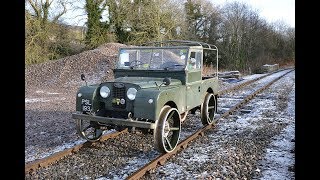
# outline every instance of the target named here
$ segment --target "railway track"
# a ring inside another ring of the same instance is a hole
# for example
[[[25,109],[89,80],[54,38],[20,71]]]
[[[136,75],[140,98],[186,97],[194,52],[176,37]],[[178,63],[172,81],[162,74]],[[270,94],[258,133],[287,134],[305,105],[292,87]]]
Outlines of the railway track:
[[[193,141],[199,137],[204,136],[205,132],[206,131],[215,127],[214,125],[210,124],[200,129],[191,135],[178,144],[175,150],[169,153],[162,154],[152,161],[144,166],[133,173],[128,177],[125,179],[131,180],[138,179],[145,175],[147,172],[157,168],[158,165],[164,165],[165,163],[169,158],[187,148],[190,144]],[[270,86],[275,82],[280,79],[284,76],[294,70],[291,70],[286,73],[276,78],[272,81],[271,82],[255,91],[251,94],[246,97],[240,102],[238,103],[220,116],[218,118],[216,122],[217,124],[220,119],[227,117],[237,110],[242,107],[246,104],[258,94],[269,87]],[[230,89],[236,90],[246,86],[241,84],[241,85]],[[233,91],[228,89],[218,95],[224,94],[228,92],[229,92]],[[258,80],[267,76],[263,76],[256,79],[258,79]],[[251,83],[256,81],[257,81],[255,78]],[[250,84],[250,83],[247,83],[247,85]]]
[[[189,146],[190,142],[194,140],[200,136],[203,136],[205,131],[214,127],[211,125],[209,125],[199,130],[189,137],[178,144],[176,150],[170,153],[164,154],[158,157],[142,168],[128,177],[128,179],[136,179],[141,177],[150,170],[155,168],[159,165],[163,165],[171,156],[179,152]],[[57,153],[55,153],[45,158],[38,160],[32,162],[25,165],[25,173],[29,173],[35,171],[41,167],[46,167],[60,160],[67,156],[80,150],[85,147],[89,147],[95,143],[86,142],[76,146]],[[249,101],[251,99],[257,94],[263,90],[271,85],[271,84],[282,77],[279,77],[270,84],[260,89],[253,94],[255,95],[250,95],[242,101],[236,105],[220,116],[218,120],[224,117],[226,117]],[[250,84],[277,72],[273,72],[262,76],[257,78],[235,86],[231,88],[225,89],[218,93],[221,95],[234,91],[238,90]],[[126,130],[114,133],[103,136],[100,141],[101,142],[111,138],[114,138],[128,131]],[[290,72],[290,71],[285,74]],[[98,143],[100,142],[95,142]]]
[[[37,160],[34,161],[25,165],[25,173],[30,173],[28,172],[34,171],[41,167],[46,167],[54,163],[67,156],[80,150],[81,148],[88,147],[94,144],[95,143],[97,143],[108,140],[108,139],[116,137],[120,135],[128,132],[127,129],[121,131],[109,134],[107,134],[101,137],[101,139],[97,142],[91,142],[87,141],[81,144],[75,146],[53,154],[45,158]]]

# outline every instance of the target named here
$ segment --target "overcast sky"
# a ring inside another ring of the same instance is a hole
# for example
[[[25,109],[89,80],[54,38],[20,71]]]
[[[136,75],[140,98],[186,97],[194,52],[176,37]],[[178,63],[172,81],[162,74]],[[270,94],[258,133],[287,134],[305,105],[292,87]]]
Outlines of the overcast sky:
[[[209,0],[215,5],[222,5],[226,3],[227,2],[233,2],[235,1],[245,3],[250,6],[254,9],[258,11],[261,17],[265,19],[270,23],[278,21],[282,21],[292,27],[295,27],[295,0]]]
[[[253,9],[258,11],[261,17],[265,19],[270,23],[272,23],[278,21],[282,21],[288,25],[292,27],[295,27],[295,0],[210,0],[214,6],[220,5],[222,6],[227,2],[232,2],[236,1],[240,2],[245,3],[251,7]],[[63,16],[64,20],[66,23],[76,25],[83,26],[85,21],[86,21],[86,16],[85,16],[83,11],[79,10],[75,11],[69,10],[67,14]],[[84,1],[74,1],[78,3],[73,3],[73,6],[78,6],[83,7],[84,5]]]

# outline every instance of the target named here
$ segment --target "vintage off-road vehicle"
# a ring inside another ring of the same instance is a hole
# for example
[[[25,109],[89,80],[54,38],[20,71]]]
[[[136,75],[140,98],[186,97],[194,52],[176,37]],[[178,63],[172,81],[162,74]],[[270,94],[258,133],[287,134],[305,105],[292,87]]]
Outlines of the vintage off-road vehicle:
[[[201,116],[201,121],[203,125],[215,123],[214,116],[217,110],[218,76],[218,47],[202,42],[190,41],[173,40],[169,41],[153,42],[136,47],[119,48],[118,62],[114,71],[114,80],[92,85],[86,85],[79,88],[76,97],[76,112],[71,115],[76,120],[77,130],[80,136],[89,141],[97,141],[102,135],[104,130],[112,129],[121,130],[128,127],[129,132],[136,131],[140,131],[144,133],[153,133],[154,137],[154,146],[160,152],[170,152],[174,150],[179,140],[181,128],[181,123],[186,119],[188,112],[195,114],[195,110],[200,110]],[[205,58],[213,58],[210,62],[214,62],[216,70],[215,74],[210,77],[202,77],[202,71]],[[80,79],[85,80],[85,76],[82,74]]]

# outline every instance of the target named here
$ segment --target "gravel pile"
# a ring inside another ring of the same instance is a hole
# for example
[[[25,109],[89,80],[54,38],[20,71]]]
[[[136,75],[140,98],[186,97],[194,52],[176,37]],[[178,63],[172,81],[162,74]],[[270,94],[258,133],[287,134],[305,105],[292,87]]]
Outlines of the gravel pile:
[[[41,64],[30,65],[25,68],[25,84],[26,90],[42,87],[48,87],[46,88],[55,87],[68,88],[77,87],[83,83],[80,78],[80,76],[83,72],[86,75],[88,83],[94,83],[99,82],[101,78],[110,79],[113,77],[112,70],[114,68],[119,46],[120,47],[124,47],[127,45],[116,43],[108,43],[103,45],[102,45],[95,49],[87,51],[71,56],[66,57],[58,60],[46,62]]]
[[[71,113],[75,112],[75,95],[78,88],[85,83],[80,78],[81,73],[86,74],[88,84],[100,82],[100,79],[113,79],[112,68],[114,67],[119,47],[125,47],[126,45],[115,43],[107,43],[93,50],[86,51],[79,54],[67,57],[54,61],[29,66],[25,68],[25,155],[25,161],[28,162],[40,158],[47,154],[43,152],[55,152],[81,142],[81,140],[76,133],[75,122],[71,117]]]

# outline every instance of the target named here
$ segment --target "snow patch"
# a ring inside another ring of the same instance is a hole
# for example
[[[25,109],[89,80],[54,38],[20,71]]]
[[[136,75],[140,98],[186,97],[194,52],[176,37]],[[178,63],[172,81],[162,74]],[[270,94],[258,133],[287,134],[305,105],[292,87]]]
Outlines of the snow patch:
[[[274,139],[269,148],[267,150],[265,157],[262,161],[261,164],[261,168],[265,171],[262,171],[262,178],[260,179],[292,179],[293,173],[294,172],[289,172],[288,167],[294,164],[294,154],[289,152],[294,149],[294,142],[291,142],[292,139],[294,139],[294,125],[292,124],[293,125],[289,125],[284,129],[283,133],[272,139]],[[264,167],[269,167],[265,170]]]
[[[60,98],[25,98],[25,103],[29,103],[42,102],[48,102],[54,100],[66,100],[66,98],[64,97]]]
[[[46,98],[25,98],[25,103],[29,103],[40,102],[46,102],[51,101]]]
[[[69,148],[74,147],[74,146],[85,142],[85,140],[79,140],[72,143],[66,143],[60,146],[58,146],[48,152],[48,148],[47,150],[46,148],[42,151],[38,149],[43,149],[35,146],[30,146],[27,148],[32,149],[33,149],[30,154],[26,154],[25,159],[25,163],[33,161],[37,159],[42,159],[51,155],[57,152],[59,152]],[[25,152],[27,152],[26,149]],[[42,152],[45,151],[47,152]],[[41,152],[43,153],[38,153]]]

